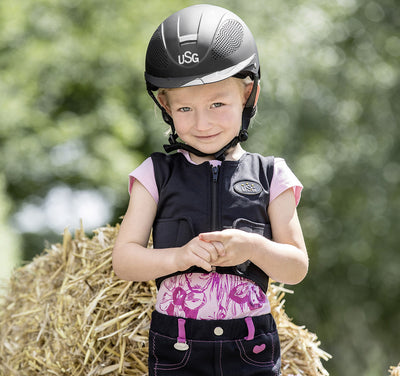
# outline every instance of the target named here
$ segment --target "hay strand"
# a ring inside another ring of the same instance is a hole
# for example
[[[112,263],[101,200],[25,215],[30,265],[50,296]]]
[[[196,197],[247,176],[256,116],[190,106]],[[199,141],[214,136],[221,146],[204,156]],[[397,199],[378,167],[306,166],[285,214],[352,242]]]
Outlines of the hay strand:
[[[0,299],[0,375],[30,376],[35,375],[90,375],[125,375],[140,376],[147,375],[148,332],[156,295],[155,282],[137,283],[119,280],[113,273],[111,255],[113,246],[119,227],[107,226],[96,230],[92,238],[86,237],[82,228],[75,232],[74,238],[66,229],[62,244],[52,245],[30,263],[14,271],[8,283],[5,295]],[[321,349],[317,336],[301,326],[297,326],[289,319],[284,310],[285,294],[292,292],[281,285],[271,284],[269,294],[272,311],[278,326],[282,350],[282,376],[325,376],[329,375],[320,361],[331,359],[330,355]],[[400,376],[399,372],[390,376]]]
[[[396,366],[398,367],[392,366],[391,366],[389,370],[390,376],[400,376],[400,363]]]

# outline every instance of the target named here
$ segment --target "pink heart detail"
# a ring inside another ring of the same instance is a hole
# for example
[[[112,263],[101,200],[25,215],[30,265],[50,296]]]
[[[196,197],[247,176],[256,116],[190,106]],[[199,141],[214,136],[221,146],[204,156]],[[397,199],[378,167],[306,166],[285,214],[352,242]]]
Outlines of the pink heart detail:
[[[255,345],[253,349],[253,353],[258,354],[265,350],[266,346],[265,344],[260,344],[262,345]]]

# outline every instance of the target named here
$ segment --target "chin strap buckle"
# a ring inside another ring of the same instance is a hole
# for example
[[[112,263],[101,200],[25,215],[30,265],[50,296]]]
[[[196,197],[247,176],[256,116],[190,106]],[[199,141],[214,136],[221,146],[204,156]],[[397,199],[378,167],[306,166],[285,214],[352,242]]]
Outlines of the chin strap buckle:
[[[238,140],[239,142],[243,142],[247,140],[248,138],[248,131],[245,129],[241,129],[238,136]]]

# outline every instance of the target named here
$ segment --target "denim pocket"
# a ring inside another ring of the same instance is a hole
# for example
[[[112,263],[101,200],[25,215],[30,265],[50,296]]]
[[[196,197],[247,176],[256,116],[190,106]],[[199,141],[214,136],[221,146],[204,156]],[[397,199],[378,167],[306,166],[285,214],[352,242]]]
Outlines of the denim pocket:
[[[178,370],[184,368],[190,358],[191,350],[190,346],[187,351],[182,351],[175,349],[174,345],[176,344],[178,338],[173,338],[149,331],[149,372],[158,371],[162,371],[170,373],[172,376]]]
[[[248,364],[257,367],[266,367],[272,372],[267,374],[272,376],[279,375],[281,359],[280,358],[280,346],[278,332],[274,330],[273,332],[265,333],[257,336],[252,340],[248,341],[244,339],[235,341],[240,353],[240,356],[243,361]]]

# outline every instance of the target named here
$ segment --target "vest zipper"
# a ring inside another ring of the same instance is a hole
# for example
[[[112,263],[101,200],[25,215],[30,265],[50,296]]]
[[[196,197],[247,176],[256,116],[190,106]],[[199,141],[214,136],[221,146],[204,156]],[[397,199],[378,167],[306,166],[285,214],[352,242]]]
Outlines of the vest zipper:
[[[211,200],[211,231],[215,231],[219,230],[218,221],[218,186],[219,170],[219,166],[212,166],[212,179]],[[214,265],[212,268],[212,272],[216,272],[216,268]]]
[[[218,188],[219,166],[212,166],[212,190],[211,195],[212,193],[211,200],[211,231],[216,231],[219,229],[218,226]]]

